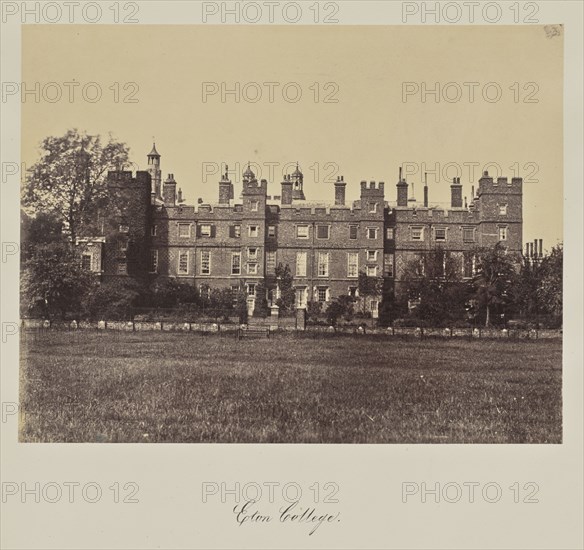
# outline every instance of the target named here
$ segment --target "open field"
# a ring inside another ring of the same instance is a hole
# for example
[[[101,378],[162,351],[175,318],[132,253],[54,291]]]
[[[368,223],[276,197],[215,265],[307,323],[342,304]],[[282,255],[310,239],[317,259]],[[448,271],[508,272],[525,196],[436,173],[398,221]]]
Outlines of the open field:
[[[328,336],[317,340],[304,335],[237,341],[233,338],[174,333],[135,333],[103,334],[88,331],[79,336],[57,331],[21,339],[21,442],[177,442],[388,443],[561,443],[561,341],[428,340],[405,340],[365,336]]]

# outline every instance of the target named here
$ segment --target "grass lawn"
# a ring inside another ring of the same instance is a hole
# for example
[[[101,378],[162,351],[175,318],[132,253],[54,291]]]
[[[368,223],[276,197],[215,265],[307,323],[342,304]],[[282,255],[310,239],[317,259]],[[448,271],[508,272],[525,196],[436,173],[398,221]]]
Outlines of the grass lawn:
[[[372,336],[331,336],[320,339],[290,335],[240,341],[227,337],[172,333],[107,333],[81,332],[77,334],[52,332],[39,336],[23,336],[21,343],[21,442],[199,442],[364,443],[562,443],[561,361],[561,341],[430,340],[404,340]]]

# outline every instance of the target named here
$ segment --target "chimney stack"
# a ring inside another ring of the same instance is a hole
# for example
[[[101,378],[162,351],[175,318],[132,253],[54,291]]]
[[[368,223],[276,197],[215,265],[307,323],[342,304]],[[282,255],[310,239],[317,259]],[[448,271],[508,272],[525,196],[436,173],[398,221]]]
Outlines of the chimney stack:
[[[173,207],[176,206],[176,190],[177,184],[175,180],[173,174],[169,174],[163,185],[163,197],[164,205]]]
[[[463,204],[462,203],[462,186],[460,183],[460,178],[454,177],[451,186],[451,208],[462,208]]]
[[[335,187],[335,205],[341,206],[345,206],[345,195],[346,183],[344,180],[344,176],[338,176],[336,181],[334,185]]]
[[[226,170],[221,179],[219,183],[219,204],[224,205],[229,205],[231,197],[233,199],[233,185],[231,181],[228,176],[228,167],[226,164]]]
[[[424,176],[424,207],[428,208],[428,193],[427,178],[427,174],[425,171]]]
[[[539,256],[542,257],[543,257],[543,240],[541,239],[539,239]]]
[[[397,189],[397,207],[408,207],[408,185],[406,181],[402,177],[402,168],[400,165],[399,172],[399,180],[396,185]]]
[[[284,175],[284,179],[281,183],[281,205],[291,205],[293,197],[293,184],[291,180],[289,175]]]

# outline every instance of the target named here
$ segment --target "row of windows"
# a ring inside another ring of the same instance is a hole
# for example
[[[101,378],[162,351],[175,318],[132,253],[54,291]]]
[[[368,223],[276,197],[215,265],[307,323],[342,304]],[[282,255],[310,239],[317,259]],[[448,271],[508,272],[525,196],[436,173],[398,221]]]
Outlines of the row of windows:
[[[258,274],[258,248],[247,248],[247,261],[245,264],[247,274],[252,275]],[[200,254],[199,275],[211,275],[212,269],[212,252],[209,250],[201,250]],[[179,251],[177,262],[177,273],[180,275],[188,275],[190,272],[189,264],[190,251]],[[242,256],[240,252],[231,253],[231,275],[242,275]],[[274,271],[276,266],[276,255],[275,251],[266,251],[266,268],[270,271]],[[150,261],[150,273],[158,273],[158,250],[151,250]]]
[[[258,275],[258,248],[248,248],[245,266],[247,275]],[[357,278],[359,274],[359,252],[347,252],[347,278]],[[329,277],[330,253],[326,252],[319,252],[317,256],[317,277]],[[212,269],[212,252],[208,250],[200,250],[199,275],[211,275]],[[302,251],[296,253],[296,277],[307,277],[308,252]],[[190,251],[179,251],[178,256],[177,274],[186,275],[190,274],[189,265]],[[231,256],[231,275],[242,275],[242,252],[233,252]],[[274,272],[276,265],[276,251],[266,251],[266,269],[269,273]],[[158,270],[158,250],[151,250],[150,265],[150,272],[155,274]],[[385,263],[385,274],[393,277],[393,257],[387,256]],[[365,270],[368,276],[378,277],[378,265],[366,265]],[[367,252],[367,262],[376,262],[378,251],[371,250]]]
[[[425,226],[410,226],[410,240],[415,241],[424,241]],[[468,228],[462,227],[462,239],[464,243],[474,243],[476,240],[475,236],[476,228]],[[447,240],[449,228],[441,228],[437,227],[433,229],[434,239],[437,242],[446,242]],[[498,241],[506,241],[508,237],[508,226],[498,226]]]
[[[197,237],[212,238],[216,237],[216,226],[213,224],[200,224],[196,226],[197,228]],[[192,227],[192,223],[178,223],[178,234],[179,238],[191,238]],[[310,225],[304,224],[300,224],[296,226],[296,238],[301,239],[308,239],[310,236]],[[316,225],[316,239],[330,239],[330,225]],[[229,238],[241,238],[241,225],[237,224],[229,226]],[[378,235],[378,228],[374,227],[366,227],[366,237],[369,239],[377,239]],[[352,241],[358,239],[358,225],[349,225],[349,237]],[[248,228],[248,237],[259,237],[259,226],[251,225]],[[269,225],[267,229],[267,237],[276,237],[276,225]],[[157,236],[157,225],[151,226],[151,236]],[[393,230],[388,230],[388,238],[393,238]]]
[[[213,224],[200,224],[196,226],[197,228],[197,237],[210,238],[216,237],[216,226]],[[191,238],[192,234],[192,223],[178,223],[178,234],[179,238]],[[237,224],[229,226],[229,237],[234,238],[241,238],[241,225]],[[248,228],[248,236],[254,238],[259,236],[259,225],[250,225]],[[276,237],[276,226],[268,226],[268,237]],[[151,228],[151,236],[157,236],[157,226],[153,225]]]
[[[299,308],[303,308],[307,306],[309,292],[309,288],[300,286],[295,288],[295,307]],[[315,288],[313,298],[315,302],[326,303],[330,301],[331,297],[329,288],[320,286]],[[369,300],[367,304],[369,311],[375,315],[378,313],[379,303],[378,299],[373,298]],[[358,297],[357,287],[349,287],[348,294],[354,298]]]

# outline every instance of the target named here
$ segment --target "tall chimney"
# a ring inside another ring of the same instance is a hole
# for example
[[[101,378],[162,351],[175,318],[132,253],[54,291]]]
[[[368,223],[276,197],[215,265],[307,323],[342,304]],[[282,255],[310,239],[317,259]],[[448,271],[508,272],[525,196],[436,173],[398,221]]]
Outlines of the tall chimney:
[[[281,183],[281,205],[288,205],[292,204],[293,192],[293,184],[289,176],[285,175],[283,180]]]
[[[163,185],[163,199],[165,206],[176,206],[176,190],[177,184],[175,180],[173,174],[169,174]]]
[[[226,164],[226,170],[221,179],[219,183],[219,204],[225,205],[229,205],[230,200],[233,194],[233,186],[231,182],[228,177],[228,167]]]
[[[344,176],[338,176],[336,181],[334,185],[335,187],[335,205],[341,206],[345,205],[345,193],[346,183],[344,180]]]
[[[397,189],[397,206],[408,207],[408,185],[406,181],[402,177],[402,168],[400,165],[399,172],[399,180],[396,185]]]
[[[539,239],[539,256],[542,257],[543,257],[543,240],[541,239]]]
[[[529,256],[529,243],[525,243],[525,257],[528,258]]]
[[[534,257],[533,242],[530,242],[529,245],[529,251],[530,249],[529,257],[532,258]]]
[[[460,178],[454,177],[451,186],[451,208],[462,208],[463,205],[462,200],[462,187],[460,183]]]
[[[424,207],[428,208],[428,195],[427,176],[427,172],[425,172],[424,177]]]

